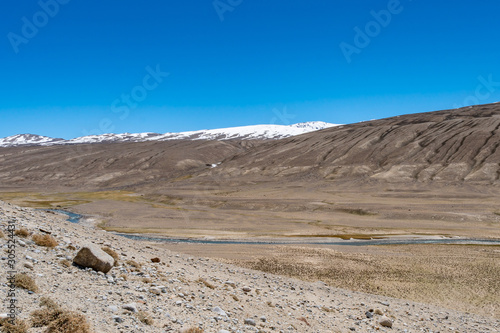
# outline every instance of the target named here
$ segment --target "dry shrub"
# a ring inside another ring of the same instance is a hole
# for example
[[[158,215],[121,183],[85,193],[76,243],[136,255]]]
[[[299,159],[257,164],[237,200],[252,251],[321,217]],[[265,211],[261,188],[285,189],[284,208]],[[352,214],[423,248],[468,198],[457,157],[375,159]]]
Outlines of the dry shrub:
[[[200,278],[196,281],[201,283],[203,284],[207,287],[211,289],[215,289],[216,287],[214,285],[202,278]]]
[[[131,266],[135,268],[136,270],[140,270],[142,266],[140,266],[142,265],[133,260],[127,260],[126,263]]]
[[[306,318],[305,317],[301,317],[299,318],[298,319],[298,320],[304,322],[307,326],[311,326],[310,325]]]
[[[15,235],[21,237],[25,238],[29,236],[30,233],[29,232],[26,228],[21,228],[15,231]]]
[[[183,332],[185,333],[201,333],[205,332],[201,329],[196,327],[192,327],[187,330]]]
[[[48,333],[91,333],[90,326],[86,319],[83,315],[70,311],[64,310],[60,316],[56,320],[49,324],[45,332]]]
[[[43,327],[48,326],[44,333],[89,333],[91,332],[89,324],[84,316],[80,314],[60,308],[58,304],[48,297],[42,297],[40,301],[40,306],[44,307],[43,309],[37,310],[31,313],[33,327]]]
[[[32,239],[37,245],[46,247],[51,248],[57,247],[58,243],[52,236],[44,234],[34,234],[32,237]]]
[[[42,296],[40,300],[40,306],[42,306],[46,307],[50,309],[55,309],[59,307],[57,303],[53,300],[50,298],[46,296]]]
[[[115,251],[108,247],[102,247],[101,249],[109,255],[114,259],[114,265],[115,267],[118,266],[119,260],[119,256]]]
[[[4,333],[27,333],[29,328],[25,321],[18,319],[15,320],[15,324],[13,325],[10,323],[9,319],[3,319],[1,320],[0,321],[0,331]]]
[[[35,282],[30,276],[25,273],[19,273],[14,276],[15,279],[14,284],[17,287],[25,289],[29,291],[36,292],[38,292],[38,287]]]
[[[64,311],[57,307],[55,308],[45,308],[33,311],[31,314],[31,321],[32,327],[43,327],[47,326],[51,323],[59,318],[59,317],[63,312]]]
[[[60,264],[65,267],[69,267],[73,264],[69,261],[70,260],[64,259],[60,261]]]
[[[427,303],[483,315],[498,317],[500,313],[500,290],[499,286],[500,266],[499,254],[495,251],[496,247],[473,245],[405,245],[378,247],[387,251],[382,254],[340,252],[329,249],[317,249],[297,247],[278,247],[272,256],[237,264],[270,273],[298,278],[309,281],[323,281],[331,286],[369,293]]]
[[[153,325],[154,322],[150,315],[146,312],[142,311],[139,311],[137,314],[138,319],[143,323],[147,325]]]

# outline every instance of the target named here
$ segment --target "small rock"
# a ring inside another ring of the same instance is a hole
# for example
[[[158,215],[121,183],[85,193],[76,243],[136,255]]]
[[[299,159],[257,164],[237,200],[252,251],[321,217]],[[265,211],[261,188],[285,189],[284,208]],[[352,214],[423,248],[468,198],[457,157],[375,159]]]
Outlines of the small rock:
[[[384,317],[381,318],[379,322],[380,325],[386,327],[392,328],[393,323],[392,320],[384,316]]]
[[[214,312],[220,315],[221,316],[227,316],[226,312],[224,311],[219,307],[214,307],[212,310],[212,312]]]
[[[154,287],[152,289],[151,287],[149,291],[154,294],[156,295],[160,295],[162,291],[158,288]]]
[[[267,322],[267,318],[265,316],[261,316],[259,319],[263,322]]]
[[[115,322],[120,323],[124,323],[122,322],[124,321],[123,318],[120,317],[115,315],[116,316],[113,316],[114,323]]]
[[[246,287],[246,286],[241,289],[245,292],[250,292],[251,290],[251,288],[250,287]]]
[[[255,326],[256,326],[256,324],[254,320],[250,318],[248,318],[244,320],[244,322],[246,325]]]
[[[128,303],[130,304],[126,304],[122,306],[122,308],[131,312],[135,312],[134,313],[138,312],[137,305],[134,303]]]
[[[0,315],[0,319],[4,319],[8,318],[8,314],[7,313],[3,313],[1,314]]]
[[[151,258],[151,262],[156,263],[158,263],[162,260],[160,258],[156,257],[155,258]]]
[[[374,313],[378,315],[383,315],[383,314],[382,310],[381,310],[377,308],[377,309],[374,310]]]
[[[232,281],[226,281],[225,284],[230,286],[234,288],[236,288],[236,283]]]
[[[116,312],[118,311],[118,307],[113,305],[109,305],[111,306],[108,306],[108,309],[112,312]]]
[[[27,262],[26,261],[23,265],[24,267],[29,269],[33,269],[33,265],[31,263]]]
[[[373,317],[373,313],[369,311],[368,310],[365,314],[367,318],[372,318]]]
[[[17,241],[17,242],[20,246],[25,247],[26,245],[26,243],[24,241],[20,240]]]

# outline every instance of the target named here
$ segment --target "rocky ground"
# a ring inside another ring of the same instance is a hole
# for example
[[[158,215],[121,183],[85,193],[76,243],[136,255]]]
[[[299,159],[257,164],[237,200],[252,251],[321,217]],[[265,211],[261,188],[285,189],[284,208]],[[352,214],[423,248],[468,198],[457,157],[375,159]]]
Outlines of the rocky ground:
[[[16,271],[26,273],[34,279],[39,289],[34,293],[17,287],[18,317],[30,323],[32,311],[40,308],[40,299],[47,295],[64,308],[85,315],[94,332],[349,332],[496,332],[500,331],[500,319],[482,317],[422,304],[328,287],[322,282],[310,283],[240,268],[215,261],[174,253],[151,244],[129,240],[89,226],[65,222],[64,217],[46,212],[23,208],[0,202],[0,216],[3,238],[0,233],[1,254],[0,287],[1,300],[0,316],[5,316],[9,300],[7,280],[8,263],[7,242],[9,221],[15,221],[16,229],[26,228],[30,235],[16,235]],[[110,248],[118,254],[118,263],[107,274],[71,265],[73,259],[82,246],[89,243]],[[58,245],[52,248],[38,245],[32,239],[33,235],[49,234],[57,240]],[[45,328],[30,328],[28,332],[42,332]],[[152,262],[151,258],[158,258],[160,262]]]

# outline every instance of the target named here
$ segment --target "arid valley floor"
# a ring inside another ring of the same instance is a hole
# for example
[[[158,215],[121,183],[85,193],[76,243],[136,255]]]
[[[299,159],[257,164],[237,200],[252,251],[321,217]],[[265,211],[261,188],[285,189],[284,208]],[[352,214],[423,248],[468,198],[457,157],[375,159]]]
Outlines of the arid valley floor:
[[[476,332],[497,332],[500,315],[500,149],[500,103],[457,110],[404,116],[330,129],[272,142],[195,141],[100,144],[81,146],[0,148],[0,200],[20,206],[41,209],[62,209],[84,215],[85,219],[77,226],[91,240],[91,230],[99,229],[100,240],[117,248],[121,241],[138,250],[146,262],[150,252],[182,253],[182,257],[210,258],[210,266],[230,265],[250,274],[281,276],[288,281],[303,280],[313,284],[321,281],[330,287],[387,297],[431,305],[439,313],[445,309],[488,319]],[[382,239],[473,239],[468,244],[341,245],[336,243]],[[172,238],[206,240],[198,243],[132,241],[112,233]],[[473,327],[455,322],[453,326],[422,326],[429,332],[445,331],[472,332]],[[335,332],[331,322],[326,327],[319,321],[312,326],[300,326],[299,332]],[[341,332],[348,331],[352,324],[335,326]],[[403,332],[405,328],[400,322],[395,322],[394,329]],[[376,324],[357,331],[363,332],[382,327]],[[263,332],[273,331],[268,324],[258,329]],[[25,221],[33,231],[37,229],[34,221]],[[418,332],[421,328],[405,327],[410,332]],[[194,269],[190,284],[200,272]],[[219,329],[228,329],[228,325],[214,325]],[[491,240],[487,245],[473,240]],[[278,331],[289,327],[276,325]],[[220,332],[209,328],[205,332]]]

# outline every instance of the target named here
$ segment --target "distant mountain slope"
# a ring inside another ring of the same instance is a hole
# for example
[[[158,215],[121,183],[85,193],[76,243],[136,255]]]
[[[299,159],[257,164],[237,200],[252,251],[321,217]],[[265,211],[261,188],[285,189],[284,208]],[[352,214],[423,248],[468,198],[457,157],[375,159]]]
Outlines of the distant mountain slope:
[[[328,179],[364,178],[394,181],[482,181],[499,183],[500,171],[500,103],[451,110],[407,115],[337,127],[264,144],[240,154],[211,172],[241,176],[315,176]]]
[[[26,146],[29,145],[45,145],[101,143],[120,142],[135,142],[154,141],[177,140],[230,140],[234,139],[243,140],[269,140],[280,139],[332,127],[339,125],[316,121],[296,124],[287,126],[283,125],[259,125],[207,130],[160,134],[158,133],[134,133],[92,135],[81,137],[69,140],[55,139],[48,137],[30,134],[24,134],[16,135],[0,139],[0,147]]]
[[[34,145],[51,144],[55,144],[59,143],[64,142],[64,139],[57,139],[44,136],[29,134],[20,134],[16,135],[3,138],[0,138],[0,147],[18,146],[25,145]]]

